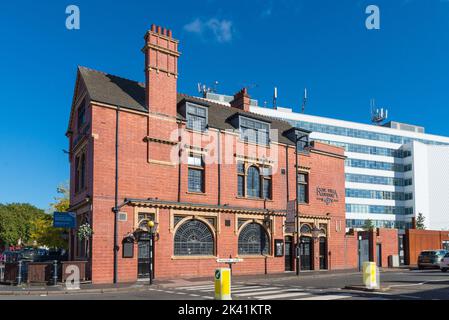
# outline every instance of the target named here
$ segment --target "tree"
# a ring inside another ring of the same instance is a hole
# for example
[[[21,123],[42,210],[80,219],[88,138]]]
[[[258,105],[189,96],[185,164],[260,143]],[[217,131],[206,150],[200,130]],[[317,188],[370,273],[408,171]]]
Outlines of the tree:
[[[10,204],[0,204],[0,245],[5,246],[18,245],[19,241],[24,244],[28,244],[31,237],[31,231],[33,223],[37,218],[45,216],[45,212],[32,205],[25,203],[14,203]]]
[[[426,229],[425,224],[425,218],[423,214],[421,213],[419,213],[416,220],[416,229],[420,230],[424,230]]]
[[[367,219],[364,224],[362,228],[367,231],[370,231],[374,229],[375,227],[371,219]]]
[[[65,182],[57,187],[57,192],[60,196],[55,197],[56,202],[51,204],[50,205],[52,214],[54,212],[65,212],[69,209],[70,205],[70,191],[68,186],[68,182]]]
[[[61,248],[68,249],[67,232],[65,229],[55,228],[53,226],[53,219],[52,215],[47,214],[44,216],[39,217],[33,221],[33,224],[30,239],[36,244],[41,246],[45,246],[51,248]]]
[[[54,198],[56,202],[50,204],[50,213],[39,217],[33,220],[33,224],[31,238],[36,244],[52,248],[61,248],[68,249],[68,234],[67,230],[53,227],[53,212],[66,212],[70,206],[69,191],[67,183],[64,183],[57,187],[57,192],[59,195]]]

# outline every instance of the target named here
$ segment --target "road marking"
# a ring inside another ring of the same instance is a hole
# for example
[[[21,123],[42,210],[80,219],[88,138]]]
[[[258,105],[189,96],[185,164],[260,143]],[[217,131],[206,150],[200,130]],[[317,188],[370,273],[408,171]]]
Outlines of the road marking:
[[[187,290],[194,291],[207,292],[211,292],[215,290],[215,287],[211,287],[213,288],[203,289],[196,290],[198,289],[195,288],[189,289]],[[233,288],[238,288],[245,287],[240,285],[241,286],[232,286],[231,288],[231,292]]]
[[[185,290],[189,290],[193,288],[201,289],[202,288],[207,289],[205,288],[210,288],[214,287],[214,284],[212,284],[210,285],[193,286],[189,286],[179,287],[176,289]]]
[[[335,295],[318,295],[320,296],[315,296],[302,298],[294,299],[292,300],[336,300],[350,298],[353,296]]]
[[[266,296],[256,298],[262,300],[269,300],[278,299],[295,297],[307,295],[311,295],[309,293],[301,292],[292,292],[290,293],[278,294]]]
[[[255,287],[253,288],[242,289],[234,290],[232,292],[233,294],[242,293],[244,293],[254,291],[254,292],[259,291],[269,290],[273,290],[278,289],[276,290],[281,290],[281,288],[277,287]]]
[[[417,299],[421,299],[421,298],[417,296],[405,295],[398,295],[401,297],[408,298]]]
[[[278,294],[282,292],[285,292],[285,290],[271,290],[267,291],[257,292],[252,292],[246,293],[234,294],[237,296],[257,296],[273,294]]]

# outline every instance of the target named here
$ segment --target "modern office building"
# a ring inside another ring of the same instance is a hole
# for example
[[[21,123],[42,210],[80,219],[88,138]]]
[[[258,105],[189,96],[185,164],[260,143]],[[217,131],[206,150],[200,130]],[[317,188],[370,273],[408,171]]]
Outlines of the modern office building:
[[[372,220],[376,227],[392,227],[403,230],[411,227],[413,219],[420,213],[424,216],[426,228],[436,230],[449,230],[449,138],[425,133],[425,128],[392,121],[382,125],[365,124],[334,119],[293,112],[292,109],[259,107],[256,100],[252,100],[251,111],[263,115],[286,120],[297,127],[312,131],[310,139],[345,148],[347,157],[345,166],[346,182],[346,228],[357,228],[363,226],[366,220]],[[230,97],[206,92],[205,98],[227,104]]]

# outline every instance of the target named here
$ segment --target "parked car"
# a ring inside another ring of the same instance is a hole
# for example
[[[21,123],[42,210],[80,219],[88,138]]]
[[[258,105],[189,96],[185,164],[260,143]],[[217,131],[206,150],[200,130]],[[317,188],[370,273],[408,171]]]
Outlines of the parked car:
[[[37,253],[36,249],[32,248],[24,248],[21,252],[22,255],[22,259],[28,261],[34,261],[35,257]]]
[[[449,252],[445,250],[427,250],[421,252],[418,258],[418,269],[431,268],[435,268],[440,269],[440,263],[442,260]]]
[[[447,272],[447,271],[449,268],[449,253],[447,253],[443,258],[440,263],[440,268],[442,272]]]
[[[3,258],[5,263],[9,263],[16,262],[22,259],[22,255],[21,252],[17,251],[4,251],[3,254],[4,258]]]

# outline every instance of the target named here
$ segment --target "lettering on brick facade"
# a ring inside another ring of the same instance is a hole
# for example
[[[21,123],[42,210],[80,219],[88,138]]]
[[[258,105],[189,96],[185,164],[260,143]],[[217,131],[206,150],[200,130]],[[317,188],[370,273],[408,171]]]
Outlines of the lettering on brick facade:
[[[318,201],[322,201],[323,202],[327,205],[338,202],[339,200],[337,191],[334,189],[327,188],[317,187],[316,191],[317,199]]]

